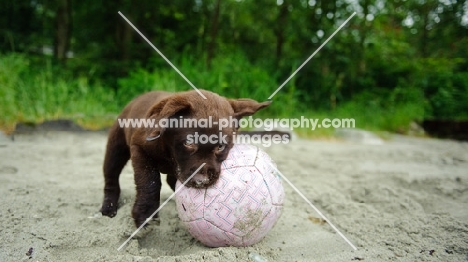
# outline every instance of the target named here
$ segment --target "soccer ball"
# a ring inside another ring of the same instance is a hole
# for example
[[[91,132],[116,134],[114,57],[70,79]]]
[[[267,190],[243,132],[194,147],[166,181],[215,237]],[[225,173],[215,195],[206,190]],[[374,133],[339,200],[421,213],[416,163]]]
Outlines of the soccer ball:
[[[228,157],[222,164],[220,178],[214,185],[206,189],[200,189],[183,187],[176,195],[176,203],[179,216],[188,229],[192,236],[207,246],[211,247],[232,246],[248,246],[257,243],[263,239],[279,218],[282,210],[284,198],[284,191],[280,177],[275,170],[276,166],[269,156],[262,150],[252,145],[244,144],[236,144],[230,151]],[[176,188],[184,185],[178,180]]]

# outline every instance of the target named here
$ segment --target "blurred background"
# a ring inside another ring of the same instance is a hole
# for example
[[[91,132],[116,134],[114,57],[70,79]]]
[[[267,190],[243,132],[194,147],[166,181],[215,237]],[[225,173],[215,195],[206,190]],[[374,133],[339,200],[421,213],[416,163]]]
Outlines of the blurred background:
[[[100,129],[109,126],[126,103],[138,94],[151,90],[183,91],[192,89],[116,12],[120,11],[199,88],[213,91],[230,98],[247,97],[262,101],[266,100],[310,54],[314,52],[354,11],[358,13],[275,97],[272,106],[261,113],[261,117],[355,117],[357,127],[371,130],[406,133],[415,125],[423,125],[424,121],[447,121],[451,123],[468,120],[468,0],[340,0],[336,1],[312,0],[122,0],[115,1],[66,0],[9,0],[0,2],[0,128],[10,133],[18,122],[35,123],[55,119],[71,119],[89,129]]]

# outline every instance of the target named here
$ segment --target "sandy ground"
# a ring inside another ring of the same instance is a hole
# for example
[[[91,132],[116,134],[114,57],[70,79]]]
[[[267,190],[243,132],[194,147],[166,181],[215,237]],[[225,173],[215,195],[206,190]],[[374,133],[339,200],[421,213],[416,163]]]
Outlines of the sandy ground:
[[[286,200],[282,217],[262,242],[247,248],[207,248],[192,238],[178,219],[174,199],[161,210],[161,223],[143,237],[133,240],[121,251],[116,250],[135,229],[130,214],[134,193],[132,170],[128,164],[121,177],[122,190],[121,207],[115,218],[94,216],[101,205],[103,181],[101,170],[107,134],[96,132],[49,132],[15,136],[15,141],[0,139],[0,223],[0,261],[249,261],[249,254],[256,254],[269,261],[468,261],[468,144],[459,142],[395,136],[381,145],[368,145],[343,141],[315,141],[299,140],[287,145],[275,146],[266,149],[281,171],[358,247],[356,252],[326,223],[321,223],[318,215],[292,188],[285,184]],[[165,183],[162,193],[162,202],[172,193]]]

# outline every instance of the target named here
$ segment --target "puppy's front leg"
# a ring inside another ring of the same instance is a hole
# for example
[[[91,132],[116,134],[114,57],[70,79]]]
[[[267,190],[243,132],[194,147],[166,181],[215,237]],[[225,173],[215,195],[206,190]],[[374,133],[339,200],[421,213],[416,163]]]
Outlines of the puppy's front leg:
[[[134,178],[136,186],[136,198],[132,212],[136,227],[140,227],[145,221],[155,211],[159,208],[160,200],[161,181],[160,174],[154,162],[155,160],[151,159],[139,146],[135,145],[131,147],[131,158],[134,171]],[[158,217],[157,213],[154,218]]]

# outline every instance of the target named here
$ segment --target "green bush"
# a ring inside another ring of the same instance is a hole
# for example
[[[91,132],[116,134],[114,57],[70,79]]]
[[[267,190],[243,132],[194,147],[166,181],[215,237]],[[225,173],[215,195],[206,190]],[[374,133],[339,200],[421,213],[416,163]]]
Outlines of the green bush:
[[[425,103],[425,107],[424,118],[453,119],[468,119],[468,74],[465,69],[468,65],[468,60],[461,58],[454,59],[440,58],[427,58],[419,60],[420,67],[415,75],[417,77],[413,83],[424,91]]]
[[[359,128],[377,131],[405,132],[412,121],[421,121],[424,116],[424,97],[422,91],[417,88],[402,88],[398,87],[391,91],[369,92],[363,92],[358,95],[351,101],[345,103],[337,108],[333,115],[342,118],[354,118],[356,121],[356,127]]]
[[[86,124],[88,120],[93,118],[106,119],[117,110],[115,103],[115,95],[99,85],[90,86],[86,77],[73,78],[64,71],[53,67],[49,61],[39,67],[34,66],[29,59],[21,55],[12,54],[4,56],[0,56],[0,110],[2,114],[0,121],[0,127],[9,131],[13,129],[16,122],[40,122],[47,119],[70,118],[82,123]],[[97,128],[108,124],[108,120],[105,124],[96,123],[91,126]]]
[[[275,91],[278,86],[274,78],[264,69],[259,66],[250,63],[245,56],[238,53],[217,58],[213,60],[212,65],[210,69],[206,68],[205,63],[205,59],[196,59],[189,55],[185,55],[174,63],[178,68],[197,88],[208,90],[229,98],[251,98],[260,101],[265,101]],[[166,68],[154,70],[150,72],[144,69],[138,68],[131,72],[128,77],[118,80],[118,95],[123,105],[136,96],[144,92],[155,90],[163,90],[173,92],[190,90],[193,88],[167,64]],[[281,115],[285,116],[297,110],[297,93],[296,95],[293,80],[289,85],[284,87],[273,99],[275,101],[268,111],[268,113],[263,112],[260,114]]]
[[[89,128],[101,128],[109,125],[124,106],[132,99],[142,93],[153,90],[179,91],[192,90],[191,86],[168,65],[163,64],[159,69],[147,70],[139,67],[130,72],[128,76],[117,79],[117,91],[113,88],[106,86],[96,79],[91,82],[89,76],[73,76],[70,70],[56,67],[50,60],[33,60],[23,55],[12,54],[0,56],[0,110],[2,114],[0,121],[0,128],[11,131],[18,121],[31,122],[35,123],[50,119],[65,118],[73,119]],[[311,118],[355,118],[357,127],[377,131],[384,130],[396,132],[404,132],[412,121],[419,121],[428,117],[466,118],[468,113],[468,73],[458,72],[451,67],[444,70],[444,66],[432,61],[427,68],[422,67],[414,73],[420,77],[412,81],[403,78],[396,81],[397,86],[393,88],[374,88],[361,92],[350,99],[338,102],[335,109],[318,109],[308,103],[300,102],[310,94],[297,89],[295,77],[273,97],[273,103],[268,109],[260,111],[258,117],[291,118],[303,116]],[[277,89],[280,83],[263,67],[250,62],[240,52],[213,59],[211,69],[206,68],[205,60],[184,54],[173,62],[180,70],[197,88],[209,90],[230,98],[251,98],[263,102]],[[313,134],[330,134],[330,130],[322,131]],[[299,130],[306,135],[312,134],[307,130]],[[313,82],[309,87],[313,90]]]

